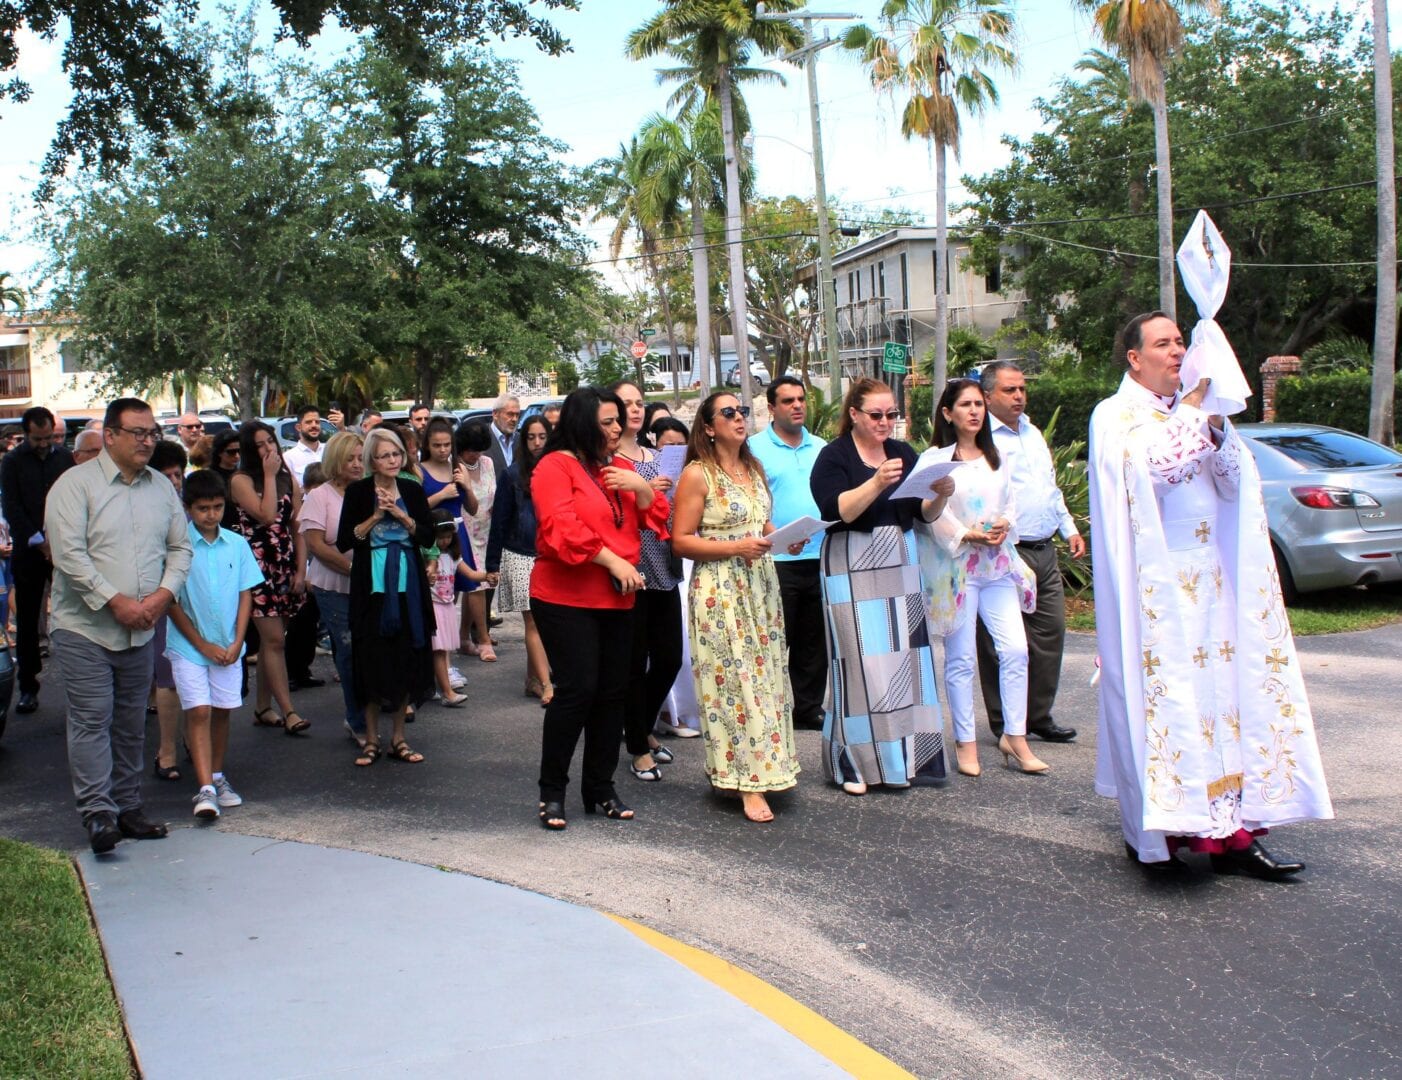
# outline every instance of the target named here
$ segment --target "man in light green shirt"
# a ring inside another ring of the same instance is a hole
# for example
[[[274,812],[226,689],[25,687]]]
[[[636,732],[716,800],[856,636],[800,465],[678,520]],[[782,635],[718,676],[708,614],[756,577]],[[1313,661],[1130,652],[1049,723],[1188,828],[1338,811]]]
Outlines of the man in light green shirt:
[[[154,628],[184,583],[193,556],[185,516],[173,486],[146,466],[161,432],[146,402],[124,397],[109,404],[103,427],[103,450],[96,458],[68,470],[50,490],[44,525],[53,554],[54,576],[51,606],[51,644],[63,677],[67,700],[69,763],[76,800],[95,853],[109,852],[122,837],[142,839],[166,836],[166,826],[147,820],[141,808],[141,775],[144,757],[145,705],[154,667]]]

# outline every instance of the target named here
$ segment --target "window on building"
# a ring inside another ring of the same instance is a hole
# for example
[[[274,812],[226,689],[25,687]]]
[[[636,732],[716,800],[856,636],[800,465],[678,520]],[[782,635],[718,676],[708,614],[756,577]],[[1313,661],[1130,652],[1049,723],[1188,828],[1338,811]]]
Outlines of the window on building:
[[[65,340],[60,344],[59,349],[62,374],[75,374],[90,370],[85,364],[84,348],[76,341],[72,340]]]
[[[0,370],[28,370],[30,365],[29,344],[0,347]]]
[[[877,285],[877,268],[876,264],[872,264],[869,268],[871,296],[875,297],[879,295]]]
[[[887,295],[884,267],[884,261],[877,263],[877,294],[883,297]]]
[[[984,283],[986,292],[992,294],[998,293],[1001,289],[1001,258],[991,268],[985,276]]]
[[[854,287],[854,273],[849,271],[847,280],[848,290],[848,304],[852,303],[856,298],[856,293]]]
[[[947,252],[946,265],[946,279],[945,292],[948,296],[952,291],[952,253]],[[938,252],[932,252],[932,275],[936,275],[932,281],[932,292],[935,291],[937,282],[938,256]]]
[[[859,271],[855,274],[856,290],[855,299],[859,301],[862,299],[861,283],[861,276]]]

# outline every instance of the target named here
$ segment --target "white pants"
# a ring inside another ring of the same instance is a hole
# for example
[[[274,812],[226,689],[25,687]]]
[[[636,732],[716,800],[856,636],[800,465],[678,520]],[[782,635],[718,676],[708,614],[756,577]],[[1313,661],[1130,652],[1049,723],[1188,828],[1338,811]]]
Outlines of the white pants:
[[[982,620],[993,640],[997,652],[1005,734],[1012,736],[1026,735],[1028,653],[1018,590],[1014,579],[1004,577],[992,582],[967,579],[965,609],[970,614],[962,625],[944,637],[946,695],[952,717],[956,742],[971,742],[975,740],[973,705],[973,686],[976,667],[976,629],[978,620]]]

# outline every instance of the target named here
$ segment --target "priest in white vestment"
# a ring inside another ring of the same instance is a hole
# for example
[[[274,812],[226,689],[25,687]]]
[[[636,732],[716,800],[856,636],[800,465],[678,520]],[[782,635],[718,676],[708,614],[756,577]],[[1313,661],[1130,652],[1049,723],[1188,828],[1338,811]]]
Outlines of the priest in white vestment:
[[[1283,604],[1254,460],[1230,422],[1200,410],[1209,379],[1181,394],[1179,376],[1185,350],[1182,335],[1171,318],[1155,311],[1132,320],[1125,331],[1128,370],[1117,393],[1097,406],[1091,418],[1089,447],[1094,589],[1100,664],[1097,793],[1119,800],[1127,851],[1143,863],[1164,863],[1181,848],[1210,854],[1213,870],[1279,880],[1302,870],[1303,864],[1274,859],[1256,839],[1269,827],[1333,815],[1293,639]]]

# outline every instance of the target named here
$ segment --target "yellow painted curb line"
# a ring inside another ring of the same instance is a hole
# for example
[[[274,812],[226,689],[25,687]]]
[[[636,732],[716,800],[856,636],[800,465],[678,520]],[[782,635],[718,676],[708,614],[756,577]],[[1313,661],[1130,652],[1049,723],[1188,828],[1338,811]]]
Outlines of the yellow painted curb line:
[[[709,953],[688,945],[627,918],[609,914],[608,917],[652,946],[750,1006],[852,1075],[863,1079],[908,1078],[914,1080],[913,1075],[783,992],[754,975]]]

